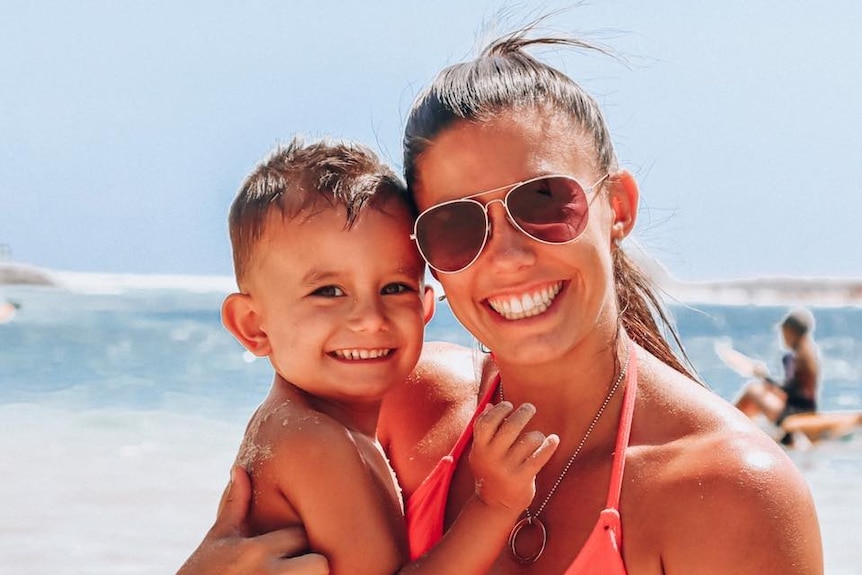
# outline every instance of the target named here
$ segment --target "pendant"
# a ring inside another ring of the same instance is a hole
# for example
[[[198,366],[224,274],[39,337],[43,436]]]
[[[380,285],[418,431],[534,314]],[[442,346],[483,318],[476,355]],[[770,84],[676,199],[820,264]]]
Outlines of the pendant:
[[[513,528],[510,533],[508,541],[512,555],[518,562],[524,565],[531,564],[538,560],[545,550],[547,541],[547,531],[543,523],[537,517],[527,516],[518,521]],[[530,528],[537,530],[541,539],[540,547],[532,554],[522,555],[518,550],[517,546],[518,538],[524,530]]]

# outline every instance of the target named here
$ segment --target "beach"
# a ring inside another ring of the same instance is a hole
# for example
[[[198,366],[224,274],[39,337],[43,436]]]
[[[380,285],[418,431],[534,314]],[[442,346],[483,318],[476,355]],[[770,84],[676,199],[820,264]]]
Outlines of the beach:
[[[266,361],[253,361],[220,325],[218,308],[231,282],[222,278],[205,279],[151,278],[144,282],[125,276],[108,281],[82,277],[61,289],[42,286],[4,286],[2,295],[21,304],[13,320],[0,325],[0,417],[8,430],[0,437],[2,486],[0,490],[0,564],[30,575],[175,573],[210,526],[248,417],[267,391],[272,373]],[[862,430],[849,438],[818,444],[811,449],[788,452],[811,488],[822,530],[827,574],[856,575],[862,562],[862,548],[857,543],[862,516]],[[729,400],[743,383],[714,353],[715,342],[726,342],[778,369],[780,354],[774,325],[784,311],[783,306],[690,305],[672,307],[688,353],[703,379],[720,395]],[[823,359],[825,384],[822,402],[824,409],[862,410],[862,308],[831,306],[814,308]],[[428,338],[472,345],[443,303],[428,331]]]
[[[0,437],[4,457],[0,462],[0,472],[6,481],[0,497],[4,511],[0,552],[1,563],[27,574],[110,575],[174,573],[209,528],[243,429],[243,421],[221,422],[201,417],[150,412],[95,411],[74,413],[58,408],[9,404],[0,406],[0,417],[13,430],[29,429],[26,439],[14,432]],[[846,442],[822,444],[809,451],[791,454],[811,487],[821,525],[828,575],[858,575],[862,554],[857,537],[862,528],[862,491],[857,489],[862,471],[862,439],[857,436]]]

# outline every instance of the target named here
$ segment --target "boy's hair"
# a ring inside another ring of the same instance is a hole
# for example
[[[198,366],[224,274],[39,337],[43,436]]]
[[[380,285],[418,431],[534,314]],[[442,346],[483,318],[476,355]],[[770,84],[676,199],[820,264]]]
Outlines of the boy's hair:
[[[279,146],[246,177],[231,206],[229,216],[229,226],[236,280],[239,285],[247,273],[257,243],[263,235],[270,210],[277,209],[284,218],[292,219],[309,210],[324,210],[343,206],[346,211],[345,230],[352,226],[363,206],[380,206],[393,198],[398,198],[414,213],[415,207],[407,195],[405,185],[392,169],[382,162],[370,148],[357,143],[342,141],[320,140],[307,145],[301,137],[295,137],[285,146]]]

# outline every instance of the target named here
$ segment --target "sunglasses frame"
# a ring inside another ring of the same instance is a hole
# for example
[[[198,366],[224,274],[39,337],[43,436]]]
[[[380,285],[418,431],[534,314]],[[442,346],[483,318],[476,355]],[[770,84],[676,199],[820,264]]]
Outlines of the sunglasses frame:
[[[591,193],[610,177],[610,173],[606,173],[590,186],[585,187],[574,177],[561,174],[551,174],[539,176],[507,185],[447,201],[434,205],[424,210],[416,217],[410,239],[414,241],[420,254],[431,269],[442,274],[452,274],[459,273],[467,269],[477,260],[484,250],[491,234],[491,222],[488,212],[488,207],[497,201],[503,205],[507,219],[512,226],[526,236],[540,243],[548,245],[564,245],[575,241],[582,235],[583,230],[576,236],[568,240],[560,242],[553,242],[541,239],[529,233],[519,225],[509,209],[508,200],[511,194],[523,186],[542,180],[559,178],[575,182],[581,189],[585,196]],[[484,237],[481,245],[470,262],[459,269],[450,271],[442,270],[433,265],[422,249],[418,237],[418,226],[421,219],[426,213],[444,206],[464,202],[475,203],[482,210],[485,223]],[[474,198],[498,192],[510,188],[502,199],[495,199],[483,204]],[[589,214],[589,206],[591,202],[588,202],[587,219]]]

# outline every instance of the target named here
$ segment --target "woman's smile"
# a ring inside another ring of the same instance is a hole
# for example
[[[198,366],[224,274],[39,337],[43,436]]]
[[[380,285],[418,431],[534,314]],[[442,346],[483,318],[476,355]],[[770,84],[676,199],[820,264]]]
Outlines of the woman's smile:
[[[487,301],[489,306],[502,317],[508,320],[518,320],[535,316],[545,313],[549,308],[563,287],[563,282],[559,281],[541,288],[532,290],[519,294],[511,294],[489,297]]]

